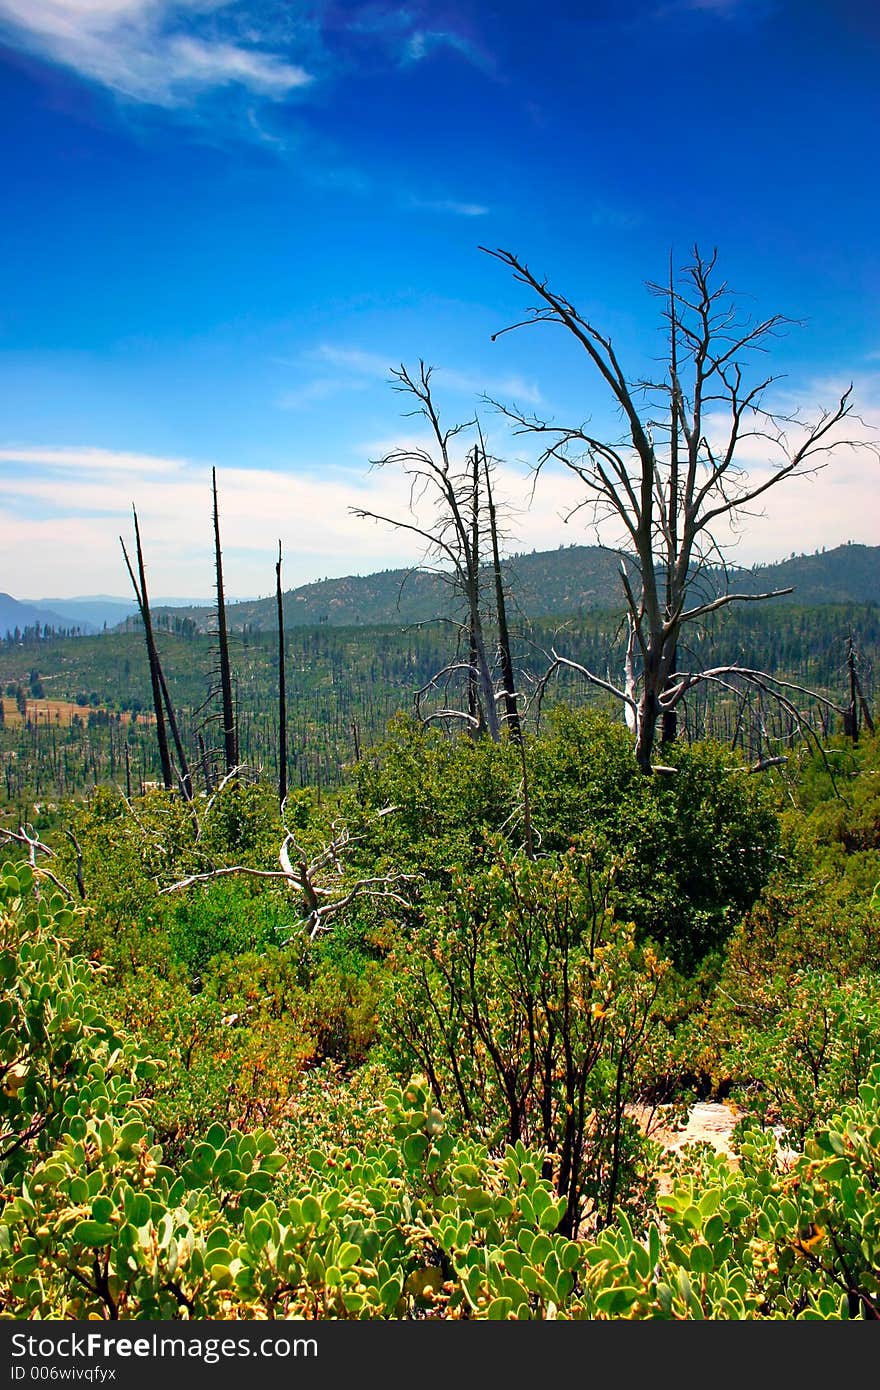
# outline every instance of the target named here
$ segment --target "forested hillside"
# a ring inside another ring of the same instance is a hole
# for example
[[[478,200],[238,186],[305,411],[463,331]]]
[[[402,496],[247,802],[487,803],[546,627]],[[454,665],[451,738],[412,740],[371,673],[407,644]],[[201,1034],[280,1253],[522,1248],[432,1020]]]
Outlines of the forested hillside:
[[[317,581],[285,593],[285,622],[290,627],[324,624],[342,626],[424,622],[456,611],[457,601],[448,580],[432,572],[417,568],[389,570],[371,575]],[[502,560],[502,571],[517,612],[530,619],[563,618],[585,612],[622,609],[623,597],[620,582],[620,557],[616,551],[596,546],[570,545],[551,551],[523,553]],[[776,564],[750,568],[707,569],[701,577],[701,588],[714,594],[730,589],[751,594],[793,587],[791,601],[799,605],[880,603],[880,547],[848,545],[808,556],[793,556]],[[275,621],[274,598],[229,604],[229,625],[234,629],[271,630]],[[161,611],[171,620],[188,618],[203,632],[213,625],[212,609],[178,608]]]
[[[142,635],[134,631],[84,638],[0,642],[0,761],[4,779],[0,799],[18,805],[30,798],[53,801],[109,781],[138,788],[159,775],[148,669]],[[413,697],[447,661],[456,644],[445,624],[291,628],[286,639],[287,704],[289,724],[288,769],[292,785],[329,788],[346,782],[359,755],[380,737],[394,713],[413,710]],[[693,640],[691,657],[697,665],[736,662],[818,690],[841,709],[848,701],[847,644],[854,637],[867,699],[874,700],[880,660],[880,609],[874,606],[827,605],[809,609],[790,604],[745,607],[721,621],[710,618]],[[528,706],[551,649],[588,666],[613,672],[623,669],[625,639],[618,615],[597,611],[561,622],[514,622],[513,637],[527,720],[534,727],[540,713],[536,702]],[[247,766],[276,776],[278,755],[277,648],[271,632],[247,632],[233,637],[233,661],[241,754]],[[217,639],[194,632],[178,613],[159,619],[158,639],[169,684],[188,745],[197,750],[199,731],[208,750],[218,747],[217,701],[211,698]],[[691,700],[689,730],[731,739],[736,726],[738,703],[716,692]],[[559,698],[576,705],[608,702],[574,670],[561,672],[542,700],[546,710]],[[740,716],[742,745],[759,753],[768,751],[757,731],[758,708]],[[780,732],[777,716],[770,709],[760,714],[771,738]],[[825,713],[828,729],[842,728],[841,714]]]

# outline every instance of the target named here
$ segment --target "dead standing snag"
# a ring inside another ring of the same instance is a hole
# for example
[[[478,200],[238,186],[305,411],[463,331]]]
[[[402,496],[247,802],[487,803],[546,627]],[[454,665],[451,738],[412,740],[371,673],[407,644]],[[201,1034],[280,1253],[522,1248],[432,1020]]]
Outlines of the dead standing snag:
[[[500,333],[536,323],[563,327],[580,346],[624,422],[621,438],[611,441],[591,432],[588,423],[566,427],[499,405],[518,433],[533,434],[543,442],[538,471],[552,458],[564,464],[581,481],[586,495],[571,514],[585,508],[594,524],[615,523],[630,640],[625,678],[619,686],[583,669],[586,679],[612,693],[627,709],[634,732],[635,758],[644,772],[649,772],[659,723],[667,741],[675,736],[674,715],[690,689],[712,677],[708,672],[678,670],[681,640],[686,627],[732,603],[778,597],[783,591],[744,595],[726,589],[722,527],[739,523],[766,493],[789,477],[810,474],[825,465],[833,448],[867,446],[861,441],[842,437],[838,427],[852,412],[850,387],[812,422],[772,412],[762,403],[774,375],[749,376],[748,359],[767,345],[789,321],[779,314],[755,323],[740,316],[726,283],[715,284],[716,254],[705,260],[696,249],[677,284],[649,287],[665,299],[668,330],[667,372],[658,380],[633,380],[625,374],[610,338],[509,250],[483,248],[538,297],[525,319]],[[743,466],[743,444],[759,440],[764,458],[754,477]],[[749,685],[751,672],[728,667],[726,678]]]

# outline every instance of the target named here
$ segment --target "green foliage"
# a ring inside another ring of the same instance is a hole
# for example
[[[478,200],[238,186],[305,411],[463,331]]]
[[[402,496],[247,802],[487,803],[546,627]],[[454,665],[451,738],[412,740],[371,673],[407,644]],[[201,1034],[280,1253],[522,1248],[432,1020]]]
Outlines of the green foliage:
[[[544,1170],[565,1203],[563,1228],[571,1235],[588,1214],[592,1222],[609,1221],[616,1204],[632,1200],[640,1156],[636,1132],[625,1112],[640,1080],[657,1069],[663,1040],[655,1004],[665,967],[650,949],[636,951],[632,928],[616,924],[607,905],[607,882],[590,861],[572,851],[558,863],[511,856],[499,843],[489,846],[490,867],[467,876],[455,876],[449,896],[429,913],[426,927],[407,939],[392,956],[384,1018],[385,1033],[399,1070],[424,1069],[439,1104],[458,1113],[466,1128],[493,1145],[523,1141],[547,1153]]]
[[[743,1004],[735,1051],[735,1064],[750,1113],[766,1124],[780,1126],[791,1141],[801,1142],[818,1121],[825,1120],[840,1103],[854,1098],[877,1056],[880,1036],[880,981],[873,972],[838,983],[825,971],[809,970],[798,973],[767,1007],[757,997]]]
[[[434,727],[422,728],[412,719],[401,715],[390,723],[386,739],[357,767],[356,800],[367,813],[392,804],[397,810],[367,831],[366,851],[401,871],[421,874],[428,882],[447,887],[455,867],[466,870],[483,861],[485,831],[497,831],[518,814],[519,759],[515,747],[508,743],[497,744],[488,739],[450,738]]]
[[[0,1173],[6,1180],[51,1149],[73,1114],[103,1114],[108,1107],[127,1105],[155,1072],[155,1065],[140,1056],[136,1048],[117,1031],[93,996],[89,963],[69,955],[61,938],[71,927],[74,916],[59,893],[35,895],[33,873],[26,864],[4,864],[0,876]]]
[[[872,899],[878,872],[877,851],[844,845],[854,823],[876,802],[876,740],[866,739],[847,759],[852,775],[844,784],[848,800],[837,795],[820,757],[809,763],[798,787],[810,808],[808,817],[786,811],[780,868],[732,935],[702,1003],[681,1023],[676,1044],[682,1066],[710,1077],[715,1086],[733,1087],[748,1111],[800,1139],[843,1100],[854,1097],[872,1062],[878,1059],[880,1026],[877,972],[880,965],[880,914]]]
[[[549,733],[533,744],[531,762],[533,817],[545,849],[562,849],[581,836],[597,836],[619,865],[612,900],[618,916],[635,922],[641,936],[657,940],[682,969],[690,969],[725,940],[738,917],[754,901],[774,864],[780,834],[772,795],[762,783],[748,776],[731,751],[713,743],[679,744],[664,750],[664,758],[676,771],[645,778],[633,765],[631,738],[626,730],[602,717],[560,708],[554,712]]]
[[[280,891],[269,891],[252,881],[229,877],[206,884],[187,894],[177,894],[165,900],[158,909],[158,916],[174,958],[191,974],[201,977],[212,958],[220,954],[235,956],[277,945],[291,918],[291,905]]]
[[[519,1141],[495,1153],[450,1131],[424,1076],[388,1090],[371,1135],[354,1144],[315,1146],[291,1182],[275,1137],[260,1126],[248,1133],[214,1121],[173,1165],[155,1140],[143,1087],[153,1070],[121,1032],[109,1054],[107,1030],[89,1013],[92,991],[102,988],[96,970],[80,960],[69,974],[57,933],[67,925],[63,903],[33,901],[27,868],[3,871],[3,1007],[13,1006],[6,1029],[29,1076],[60,1060],[65,1048],[47,1011],[46,986],[60,1002],[72,992],[89,1021],[73,1045],[62,1116],[52,1104],[44,1084],[16,1081],[21,1105],[47,1119],[36,1129],[18,1124],[22,1111],[4,1111],[4,1130],[28,1164],[6,1162],[0,1199],[0,1295],[7,1318],[196,1318],[772,1318],[840,1319],[880,1315],[880,1066],[874,1066],[855,1100],[816,1132],[789,1166],[780,1165],[772,1134],[747,1133],[737,1169],[701,1148],[680,1163],[660,1204],[665,1216],[637,1227],[622,1213],[591,1240],[575,1242],[558,1233],[567,1207],[542,1172],[546,1156]]]
[[[598,842],[617,868],[611,899],[620,920],[633,920],[641,937],[658,941],[682,969],[690,969],[725,940],[740,914],[752,904],[774,865],[780,834],[773,793],[758,779],[749,776],[733,754],[715,744],[676,745],[668,754],[676,773],[644,777],[635,764],[629,732],[606,715],[558,707],[546,731],[526,744],[533,840],[543,854]],[[447,891],[453,866],[466,872],[484,862],[484,831],[502,832],[517,846],[524,841],[522,772],[516,747],[462,738],[452,740],[402,719],[393,724],[388,741],[359,768],[358,794],[368,808],[392,803],[400,809],[375,828],[370,843],[373,851],[403,869],[421,874]]]

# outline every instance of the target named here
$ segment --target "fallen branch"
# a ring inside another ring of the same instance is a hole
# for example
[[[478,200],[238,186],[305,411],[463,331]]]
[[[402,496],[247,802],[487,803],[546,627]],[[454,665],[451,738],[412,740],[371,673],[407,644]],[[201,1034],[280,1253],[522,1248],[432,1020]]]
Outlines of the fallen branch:
[[[18,832],[3,828],[0,832],[5,842],[17,843],[28,847],[28,863],[34,873],[47,879],[69,899],[73,899],[73,893],[51,870],[36,862],[37,852],[55,858],[57,853],[37,837],[30,826],[20,826]]]
[[[302,917],[295,929],[305,930],[311,939],[330,929],[333,920],[358,897],[367,896],[391,900],[402,906],[409,906],[409,900],[395,890],[401,885],[415,880],[415,875],[395,874],[358,879],[350,886],[343,885],[343,855],[363,837],[351,835],[348,826],[344,826],[330,842],[310,857],[291,831],[287,831],[278,852],[280,868],[276,870],[255,868],[243,865],[224,866],[189,875],[159,890],[159,895],[167,895],[227,876],[239,875],[271,880],[281,880],[300,894],[302,902]],[[371,819],[378,820],[396,811],[397,806],[386,806]],[[291,847],[297,859],[291,857]]]

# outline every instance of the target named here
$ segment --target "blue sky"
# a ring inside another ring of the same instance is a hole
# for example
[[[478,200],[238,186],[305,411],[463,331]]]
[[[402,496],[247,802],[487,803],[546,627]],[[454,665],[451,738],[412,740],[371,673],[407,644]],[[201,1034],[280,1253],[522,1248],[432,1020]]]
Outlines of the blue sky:
[[[774,345],[772,368],[785,373],[787,398],[815,408],[851,379],[866,433],[880,424],[880,193],[876,173],[880,88],[880,12],[865,0],[601,0],[597,3],[332,3],[326,0],[0,0],[3,226],[0,265],[0,589],[22,597],[127,591],[118,542],[132,500],[141,514],[153,594],[210,593],[210,466],[219,468],[228,589],[240,595],[270,591],[278,537],[284,541],[286,582],[379,569],[417,558],[413,544],[351,516],[349,506],[399,511],[407,498],[400,477],[369,471],[369,460],[415,430],[386,379],[393,364],[435,363],[438,400],[449,422],[471,415],[482,392],[560,418],[616,426],[573,344],[545,331],[490,335],[522,315],[528,297],[479,245],[512,248],[607,329],[636,376],[661,348],[656,304],[644,287],[693,246],[718,247],[721,271],[759,315],[779,311],[804,322]],[[880,542],[880,466],[871,454],[845,454],[815,479],[787,484],[745,531],[732,558],[748,563],[845,541]],[[527,511],[529,447],[480,406],[493,447],[509,459],[501,481],[518,515],[513,549],[592,540],[582,524],[560,520],[577,496],[571,477],[545,472]]]

